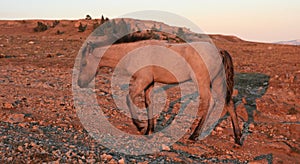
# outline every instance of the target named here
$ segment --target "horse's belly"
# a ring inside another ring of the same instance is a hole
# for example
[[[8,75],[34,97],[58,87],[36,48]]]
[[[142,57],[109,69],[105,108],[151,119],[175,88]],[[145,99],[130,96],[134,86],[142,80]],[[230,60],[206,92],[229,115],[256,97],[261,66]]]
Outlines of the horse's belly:
[[[188,71],[185,69],[176,68],[171,70],[168,70],[161,67],[154,67],[153,70],[153,77],[155,82],[158,82],[167,84],[171,84],[178,83],[186,81],[190,79],[189,71]]]

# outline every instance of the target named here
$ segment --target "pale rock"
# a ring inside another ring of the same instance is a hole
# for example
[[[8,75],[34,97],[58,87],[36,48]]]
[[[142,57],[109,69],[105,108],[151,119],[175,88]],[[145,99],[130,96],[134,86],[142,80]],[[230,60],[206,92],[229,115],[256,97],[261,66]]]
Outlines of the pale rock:
[[[14,106],[10,103],[4,103],[3,106],[5,109],[12,109],[13,107]]]
[[[71,158],[72,156],[72,150],[69,150],[69,151],[65,153],[66,157]]]
[[[213,134],[213,136],[217,134],[215,130],[214,129],[211,133],[212,136]]]
[[[6,159],[8,160],[6,161],[11,162],[13,159],[13,157],[10,157]]]
[[[84,163],[80,158],[78,161],[79,164],[83,164]]]
[[[245,97],[243,97],[242,100],[243,104],[247,104],[247,101]]]
[[[7,121],[7,122],[12,123],[17,123],[25,121],[24,120],[25,115],[23,114],[14,114],[10,115]]]
[[[218,126],[215,128],[217,132],[222,132],[223,130],[223,128]]]
[[[256,126],[252,123],[250,123],[249,126],[249,131],[254,131],[255,127]]]
[[[69,147],[73,149],[77,147],[74,145],[69,145]]]
[[[101,154],[101,159],[105,160],[106,161],[110,161],[112,158],[112,156],[108,154],[103,154],[102,156]]]
[[[35,124],[32,128],[32,131],[39,131],[39,127],[36,125]]]
[[[24,150],[22,146],[18,146],[17,150],[20,152],[23,152]]]
[[[234,97],[236,97],[238,94],[238,90],[236,89],[234,89],[232,95]]]
[[[297,119],[296,115],[287,115],[287,118],[292,121],[297,121]]]
[[[119,164],[125,164],[125,160],[123,158],[119,160],[118,163]]]
[[[118,162],[113,159],[112,159],[107,163],[110,164],[118,164],[116,163]]]
[[[169,151],[170,151],[170,147],[164,144],[162,144],[162,150]]]
[[[28,44],[35,44],[35,42],[31,41],[29,41]]]
[[[95,163],[97,161],[94,159],[86,159],[86,162],[89,163]]]
[[[27,122],[21,122],[23,123],[19,123],[18,125],[23,128],[27,128],[25,127],[29,125],[28,124]]]
[[[32,142],[31,141],[30,146],[34,147],[34,148],[38,146],[36,143]]]

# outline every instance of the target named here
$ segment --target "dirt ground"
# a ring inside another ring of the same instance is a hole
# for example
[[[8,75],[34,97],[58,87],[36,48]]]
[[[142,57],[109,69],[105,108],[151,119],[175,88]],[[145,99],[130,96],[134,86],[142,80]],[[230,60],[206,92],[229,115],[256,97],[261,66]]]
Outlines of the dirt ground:
[[[115,150],[106,148],[91,137],[83,127],[78,119],[73,101],[72,86],[72,71],[77,54],[84,41],[93,29],[89,23],[85,32],[78,32],[79,21],[86,24],[87,20],[75,21],[62,20],[58,25],[43,32],[36,32],[32,31],[38,21],[32,20],[24,21],[0,21],[0,142],[0,163],[39,163],[43,162],[64,163],[169,163],[300,163],[300,153],[300,46],[281,45],[250,42],[244,41],[233,36],[211,35],[212,39],[218,47],[228,50],[234,59],[235,77],[235,95],[234,99],[239,117],[239,122],[243,130],[243,146],[234,144],[231,121],[227,114],[220,119],[219,123],[209,136],[200,141],[189,141],[186,135],[173,145],[156,154],[137,156],[124,155]],[[99,104],[105,106],[104,112],[109,116],[109,120],[118,128],[136,134],[136,129],[130,120],[120,114],[113,103],[109,88],[109,82],[112,69],[102,68],[99,74],[106,75],[97,79]],[[174,114],[165,112],[162,118],[158,119],[157,125],[165,123],[168,118],[172,118]],[[49,20],[44,22],[50,25],[54,22]],[[176,99],[170,98],[170,103]],[[169,93],[173,92],[171,87]]]

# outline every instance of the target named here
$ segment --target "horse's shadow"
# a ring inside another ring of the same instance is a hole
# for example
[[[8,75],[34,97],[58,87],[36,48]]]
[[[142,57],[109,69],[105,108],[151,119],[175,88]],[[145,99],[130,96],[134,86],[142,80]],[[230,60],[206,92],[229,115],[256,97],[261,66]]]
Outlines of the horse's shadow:
[[[243,104],[246,110],[248,116],[246,120],[239,116],[240,119],[244,122],[242,142],[248,134],[252,134],[249,130],[249,125],[254,123],[254,113],[257,109],[256,100],[262,97],[266,92],[269,86],[270,76],[264,74],[258,73],[236,73],[234,80],[235,84],[234,89],[238,90],[238,94],[233,97],[234,105],[236,106],[240,104]],[[170,102],[166,110],[162,111],[159,115],[157,119],[157,123],[155,128],[155,132],[161,131],[171,125],[176,116],[176,112],[174,112],[174,108],[175,104],[180,103],[180,107],[179,112],[186,109],[189,103],[194,100],[198,97],[198,92],[195,92],[188,95],[183,95],[181,97]],[[269,154],[263,154],[258,156],[253,159],[258,160],[267,159],[268,163],[272,163],[273,159],[273,154],[271,153]],[[154,93],[167,91],[171,88],[178,86],[177,84],[169,84],[153,90]],[[214,125],[218,124],[229,116],[229,114],[226,114],[218,120]],[[121,89],[128,89],[128,85],[124,85]],[[172,116],[167,118],[167,120],[165,116],[167,114]],[[236,160],[232,159],[232,163],[236,163]],[[212,126],[208,131],[214,128],[216,126]],[[231,160],[226,159],[226,163]]]
[[[257,110],[256,99],[261,98],[266,92],[268,88],[269,84],[270,76],[264,74],[258,73],[237,73],[234,78],[235,84],[234,88],[238,90],[238,94],[234,97],[233,98],[235,106],[241,104],[242,102],[246,110],[248,116],[248,120],[242,120],[244,121],[243,132],[244,136],[249,134],[249,125],[254,122],[254,111],[256,111]]]
[[[244,103],[245,108],[248,115],[248,120],[243,120],[244,124],[243,131],[243,135],[245,136],[249,134],[249,125],[254,122],[254,115],[253,117],[254,112],[257,108],[256,103],[256,99],[261,97],[265,94],[267,90],[269,85],[269,81],[270,77],[264,74],[258,73],[236,73],[234,78],[235,84],[234,88],[238,90],[238,93],[233,99],[235,106],[240,105],[238,104],[243,103],[243,99],[245,99],[247,103]],[[183,99],[189,100],[181,104],[181,110],[185,110],[184,109],[190,101],[190,100],[194,99],[198,96],[198,92],[188,95],[182,96],[182,97],[171,102],[168,107],[167,111],[160,115],[157,120],[157,126],[154,131],[159,131],[165,128],[171,124],[174,119],[176,115],[171,113],[174,108],[174,104],[182,102]],[[229,116],[226,114],[218,120],[219,121],[213,125],[216,125]],[[177,85],[167,85],[162,87],[164,91]],[[166,120],[163,115],[166,114],[171,114],[170,119]],[[212,126],[208,131],[212,130],[216,126]],[[159,125],[163,122],[164,125],[162,126]]]

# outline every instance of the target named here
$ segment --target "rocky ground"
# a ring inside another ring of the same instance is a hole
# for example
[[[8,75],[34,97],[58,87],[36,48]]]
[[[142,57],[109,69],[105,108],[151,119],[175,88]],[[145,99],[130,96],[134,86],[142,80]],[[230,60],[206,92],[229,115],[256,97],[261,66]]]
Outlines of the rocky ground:
[[[244,138],[242,146],[235,145],[230,120],[227,115],[223,116],[211,134],[203,140],[194,142],[187,140],[185,136],[173,145],[163,147],[163,151],[151,155],[133,156],[121,154],[117,150],[106,148],[91,137],[83,127],[76,113],[73,101],[72,88],[72,71],[77,54],[86,37],[93,30],[92,26],[88,26],[86,31],[78,32],[79,21],[61,21],[59,25],[43,32],[33,32],[37,21],[0,21],[0,127],[0,163],[40,163],[44,162],[63,163],[168,163],[299,163],[300,153],[300,46],[294,46],[247,42],[231,36],[211,35],[212,39],[218,47],[228,50],[233,58],[236,72],[235,79],[235,102]],[[103,77],[99,77],[98,102],[106,107],[104,111],[114,125],[120,129],[132,133],[137,133],[136,129],[129,119],[118,112],[113,103],[109,88],[109,82],[112,69],[104,68],[99,71]],[[157,126],[172,117],[175,113],[163,113],[164,118],[159,118]],[[177,99],[171,97],[169,102],[173,102]],[[44,21],[50,25],[54,21]],[[174,108],[178,108],[175,101]],[[173,92],[171,87],[169,93]]]

